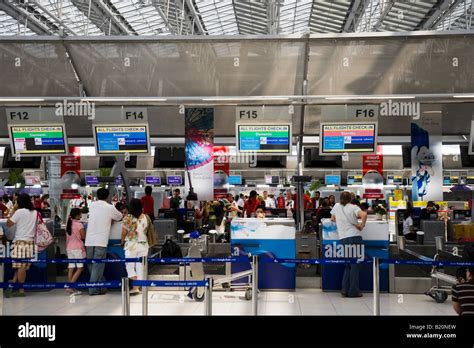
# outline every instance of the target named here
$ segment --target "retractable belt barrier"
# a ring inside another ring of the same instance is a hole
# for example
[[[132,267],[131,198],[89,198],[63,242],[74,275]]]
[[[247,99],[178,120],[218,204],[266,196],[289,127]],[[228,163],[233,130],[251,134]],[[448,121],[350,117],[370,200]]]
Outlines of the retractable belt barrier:
[[[372,264],[374,259],[363,259],[365,260],[342,258],[311,259],[295,259],[275,258],[263,257],[258,260],[262,263],[277,263],[281,264],[284,263],[307,264]],[[380,264],[409,265],[429,266],[444,267],[474,267],[474,262],[452,261],[421,260],[408,260],[386,259],[379,259]]]
[[[28,289],[69,289],[67,288],[76,289],[101,288],[121,288],[122,282],[120,281],[109,281],[105,282],[83,282],[69,283],[65,282],[49,283],[0,283],[0,288],[7,289],[21,289],[19,288]],[[154,281],[134,280],[130,280],[130,284],[134,286],[149,287],[205,287],[209,285],[208,281],[205,280],[201,281]]]
[[[143,258],[128,258],[106,259],[39,259],[17,258],[0,258],[0,263],[45,263],[58,264],[81,263],[89,264],[106,263],[129,263],[142,262]],[[307,264],[373,264],[373,259],[336,258],[308,259],[259,257],[260,263],[284,263]],[[227,262],[234,263],[251,261],[248,257],[240,256],[242,257],[222,258],[148,258],[148,263],[164,264],[187,263],[223,263]],[[469,267],[474,266],[474,262],[462,261],[448,261],[426,260],[413,260],[383,259],[379,259],[380,264],[409,265],[445,267]]]
[[[0,263],[45,263],[58,264],[81,263],[89,264],[106,263],[132,263],[141,262],[143,258],[127,258],[105,259],[42,259],[20,258],[0,258]],[[233,263],[238,262],[248,262],[250,258],[242,256],[241,257],[223,258],[148,258],[148,263],[160,263],[164,264],[185,263],[216,263],[229,262]]]

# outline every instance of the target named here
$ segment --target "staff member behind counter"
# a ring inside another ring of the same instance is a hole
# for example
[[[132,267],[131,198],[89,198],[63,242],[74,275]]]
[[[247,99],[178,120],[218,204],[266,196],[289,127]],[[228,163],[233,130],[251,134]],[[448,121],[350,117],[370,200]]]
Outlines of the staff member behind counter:
[[[335,204],[331,211],[331,221],[336,222],[339,238],[339,242],[343,245],[352,245],[351,250],[361,250],[356,246],[364,243],[360,233],[365,226],[367,218],[367,213],[361,210],[357,205],[351,204],[352,198],[350,192],[345,191],[340,194],[340,203]],[[342,281],[342,287],[341,294],[345,297],[362,297],[359,288],[359,280],[360,264],[346,264]],[[345,257],[350,258],[359,257],[355,255],[344,255]],[[362,223],[358,223],[358,219],[362,219]]]

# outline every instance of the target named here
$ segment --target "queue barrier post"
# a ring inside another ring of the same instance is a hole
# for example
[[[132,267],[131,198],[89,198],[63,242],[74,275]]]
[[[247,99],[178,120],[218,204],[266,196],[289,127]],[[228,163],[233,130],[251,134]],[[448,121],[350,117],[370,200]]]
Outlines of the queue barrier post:
[[[122,277],[122,314],[125,316],[130,316],[130,295],[129,278],[124,277],[123,279]]]
[[[3,287],[0,287],[0,316],[3,316],[3,308],[4,292]],[[4,283],[4,263],[0,263],[0,282],[3,283]]]
[[[258,256],[253,254],[252,259],[252,315],[257,316],[258,314]]]
[[[212,293],[213,287],[213,278],[210,277],[206,279],[208,283],[206,287],[205,288],[205,315],[208,316],[212,316],[212,297],[213,291]]]
[[[380,316],[380,281],[379,272],[380,270],[379,265],[380,261],[379,258],[375,257],[373,259],[373,312],[374,316]]]
[[[148,316],[148,287],[143,285],[142,290],[142,315],[144,316]],[[142,279],[144,280],[148,280],[148,258],[143,256],[142,260],[143,270]]]

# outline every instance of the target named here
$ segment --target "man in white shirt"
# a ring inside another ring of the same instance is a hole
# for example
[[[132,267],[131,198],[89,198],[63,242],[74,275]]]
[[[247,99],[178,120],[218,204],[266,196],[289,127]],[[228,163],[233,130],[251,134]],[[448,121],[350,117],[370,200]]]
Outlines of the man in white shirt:
[[[122,213],[119,211],[112,205],[107,202],[109,196],[109,192],[106,188],[101,188],[97,191],[98,201],[91,203],[89,210],[89,219],[86,236],[85,244],[87,252],[87,258],[96,259],[105,259],[107,254],[107,247],[110,234],[111,226],[114,221],[120,221],[122,218]],[[96,263],[94,264],[89,264],[90,282],[99,282],[104,281],[103,272],[104,274],[105,263]],[[89,295],[98,295],[106,293],[106,289],[90,288],[89,291]]]
[[[266,208],[274,209],[276,208],[275,201],[273,198],[270,198],[267,191],[263,191],[263,196]]]

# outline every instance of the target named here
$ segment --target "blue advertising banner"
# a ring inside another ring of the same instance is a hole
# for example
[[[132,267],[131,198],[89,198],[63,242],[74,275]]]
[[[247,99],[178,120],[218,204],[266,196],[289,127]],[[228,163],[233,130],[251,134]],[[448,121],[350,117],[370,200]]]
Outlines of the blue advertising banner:
[[[443,196],[442,186],[443,184],[442,149],[442,137],[441,114],[425,114],[417,121],[411,123],[411,149],[412,171],[412,197],[413,201],[443,201]]]

